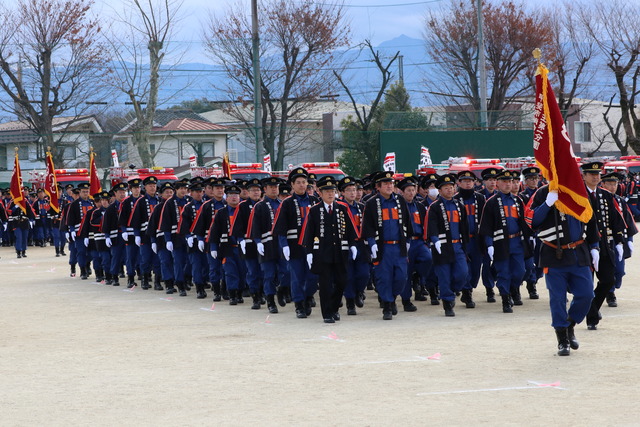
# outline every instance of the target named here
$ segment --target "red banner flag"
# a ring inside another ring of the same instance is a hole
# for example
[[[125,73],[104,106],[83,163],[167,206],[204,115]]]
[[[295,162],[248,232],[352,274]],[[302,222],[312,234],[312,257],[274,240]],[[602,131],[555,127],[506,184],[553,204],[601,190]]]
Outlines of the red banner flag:
[[[548,69],[540,63],[536,75],[536,98],[534,118],[534,136],[533,145],[536,161],[543,175],[549,183],[550,190],[558,190],[558,199],[556,206],[560,212],[570,215],[583,222],[588,222],[593,214],[583,179],[572,149],[570,140],[552,88],[548,80]]]
[[[50,152],[46,152],[46,161],[47,173],[45,178],[44,189],[45,193],[49,196],[50,204],[51,208],[57,213],[60,211],[58,190],[57,185],[57,181],[55,175],[55,169],[52,156]]]
[[[14,203],[22,209],[23,213],[27,213],[26,203],[27,203],[22,190],[23,184],[22,186],[21,168],[20,170],[19,158],[17,149],[16,148],[14,167],[13,172],[10,183],[10,194],[12,198]]]
[[[228,152],[225,152],[223,159],[222,165],[223,175],[227,177],[231,178],[231,171],[229,157]]]
[[[90,194],[92,195],[102,191],[100,180],[98,176],[97,169],[95,163],[95,153],[91,149],[90,156],[89,174],[90,184]]]

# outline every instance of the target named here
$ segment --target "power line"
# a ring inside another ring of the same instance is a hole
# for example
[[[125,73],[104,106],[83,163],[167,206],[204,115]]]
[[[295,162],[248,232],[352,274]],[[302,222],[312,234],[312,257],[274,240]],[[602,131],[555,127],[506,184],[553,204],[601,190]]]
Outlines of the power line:
[[[443,0],[430,0],[426,1],[422,1],[407,3],[390,4],[370,5],[357,5],[343,4],[342,7],[357,8],[376,8],[397,7],[412,6],[417,5],[435,3],[442,1]],[[314,4],[322,6],[335,6],[334,4],[326,3],[315,2]]]

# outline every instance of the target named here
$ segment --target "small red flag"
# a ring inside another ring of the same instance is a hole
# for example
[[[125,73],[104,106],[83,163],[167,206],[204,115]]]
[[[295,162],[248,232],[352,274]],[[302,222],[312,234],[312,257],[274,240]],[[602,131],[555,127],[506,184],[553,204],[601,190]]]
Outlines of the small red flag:
[[[22,182],[21,171],[19,162],[19,158],[17,149],[16,148],[14,167],[13,172],[10,183],[10,194],[12,198],[14,203],[22,209],[23,213],[27,213],[26,203],[27,203],[22,191]]]
[[[549,183],[549,190],[558,190],[558,200],[555,204],[559,211],[572,216],[585,223],[589,221],[593,213],[584,182],[573,152],[568,134],[552,88],[548,80],[549,70],[541,63],[536,74],[536,98],[534,118],[534,136],[533,145],[535,157],[543,175]]]
[[[50,152],[46,152],[46,161],[47,173],[45,179],[44,189],[45,193],[49,196],[50,204],[51,208],[57,213],[60,211],[59,202],[57,183],[54,164],[52,156]]]
[[[223,159],[222,165],[223,175],[227,177],[231,178],[231,171],[229,157],[228,152],[225,152]]]
[[[95,163],[95,154],[92,149],[90,153],[89,177],[90,181],[90,194],[92,195],[102,191],[100,180],[98,176],[97,169]]]

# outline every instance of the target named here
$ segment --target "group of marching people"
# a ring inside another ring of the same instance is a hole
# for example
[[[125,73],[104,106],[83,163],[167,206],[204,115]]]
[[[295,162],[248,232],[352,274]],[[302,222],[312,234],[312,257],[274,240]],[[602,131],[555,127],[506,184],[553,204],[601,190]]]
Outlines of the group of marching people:
[[[127,286],[158,290],[186,296],[193,286],[199,299],[207,298],[207,290],[213,293],[213,301],[228,300],[230,305],[237,305],[250,295],[253,310],[265,305],[271,314],[292,301],[298,319],[311,315],[317,291],[324,323],[340,321],[339,309],[345,302],[347,315],[357,315],[356,308],[363,307],[366,288],[375,288],[385,321],[398,314],[398,296],[405,312],[418,310],[411,300],[442,304],[445,316],[454,316],[457,296],[466,308],[475,308],[474,291],[481,281],[487,303],[500,301],[503,313],[513,313],[513,307],[523,304],[521,289],[523,282],[530,299],[539,299],[536,284],[544,274],[549,291],[552,320],[558,339],[558,354],[565,355],[578,348],[574,327],[586,317],[588,329],[597,330],[602,302],[617,306],[615,290],[621,286],[625,259],[631,257],[636,230],[633,211],[638,192],[625,193],[625,177],[617,173],[605,174],[602,162],[582,164],[583,176],[595,214],[583,222],[561,212],[556,205],[558,194],[543,184],[538,167],[515,171],[490,167],[482,171],[481,181],[470,171],[442,175],[408,176],[396,182],[392,172],[375,172],[363,179],[323,177],[316,181],[303,167],[291,170],[287,180],[273,177],[243,181],[225,177],[197,178],[161,183],[153,176],[118,184],[110,190],[91,195],[88,182],[66,190],[55,224],[62,244],[56,244],[56,255],[64,254],[64,242],[69,242],[71,276],[86,279],[95,271],[96,281],[118,287],[126,269]],[[15,233],[17,257],[26,256],[22,229],[32,229],[38,210],[23,212],[7,200],[0,210],[0,220]],[[574,295],[567,311],[567,293]],[[594,292],[593,271],[598,279]]]

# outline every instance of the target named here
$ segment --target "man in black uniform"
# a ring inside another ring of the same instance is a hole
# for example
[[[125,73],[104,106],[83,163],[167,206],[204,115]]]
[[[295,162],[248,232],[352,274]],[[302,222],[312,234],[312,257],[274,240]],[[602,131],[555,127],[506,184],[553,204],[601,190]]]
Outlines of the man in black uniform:
[[[597,185],[601,182],[601,173],[604,169],[604,164],[600,162],[591,162],[581,166],[583,173],[583,178],[585,182],[600,234],[600,257],[596,273],[598,280],[594,297],[587,318],[587,325],[589,330],[596,330],[601,317],[599,310],[608,293],[615,285],[616,258],[622,259],[624,255],[624,233],[625,225],[622,215],[616,208],[612,194]]]
[[[337,310],[347,282],[347,264],[349,257],[354,260],[357,256],[357,250],[355,246],[355,241],[357,237],[347,206],[335,202],[337,183],[331,176],[325,176],[318,181],[317,186],[320,192],[322,202],[311,207],[304,223],[299,243],[305,248],[307,263],[311,272],[319,276],[319,292],[322,315],[325,323],[333,323],[341,318]]]

